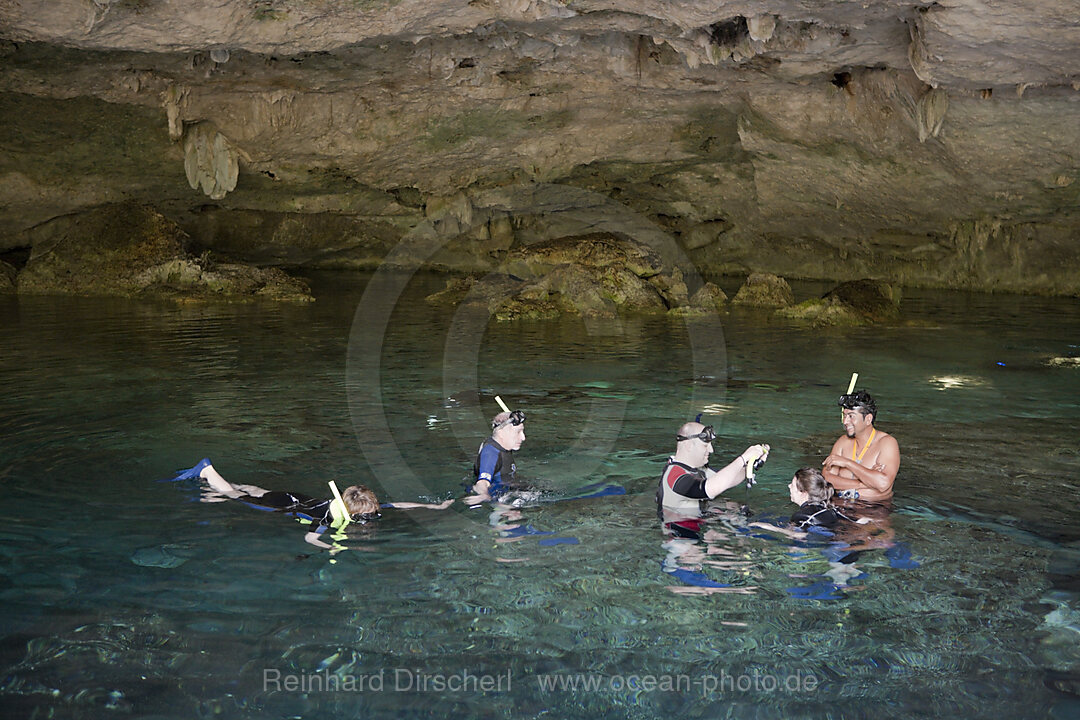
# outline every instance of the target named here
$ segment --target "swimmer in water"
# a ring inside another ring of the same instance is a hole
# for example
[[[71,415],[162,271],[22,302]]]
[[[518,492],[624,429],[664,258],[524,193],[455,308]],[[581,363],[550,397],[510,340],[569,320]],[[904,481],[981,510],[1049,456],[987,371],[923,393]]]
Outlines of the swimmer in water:
[[[502,412],[493,417],[491,423],[492,429],[491,436],[482,442],[478,450],[473,469],[474,482],[471,488],[473,495],[464,499],[468,505],[477,505],[485,501],[498,500],[510,487],[516,473],[514,454],[521,446],[525,440],[525,416],[522,411],[516,410],[511,412]]]
[[[824,479],[836,489],[841,497],[850,497],[864,501],[877,502],[889,500],[893,494],[893,486],[900,464],[900,453],[897,441],[889,434],[878,430],[873,426],[878,411],[873,399],[864,389],[840,396],[838,403],[842,410],[842,421],[847,434],[835,442],[830,453],[822,463]]]
[[[175,479],[189,479],[197,477],[205,481],[217,496],[210,496],[207,501],[220,501],[222,497],[240,500],[258,508],[278,511],[293,515],[311,524],[313,529],[305,534],[305,541],[318,547],[327,548],[333,547],[319,539],[328,527],[333,526],[336,520],[332,508],[333,498],[321,499],[288,491],[270,491],[254,485],[233,484],[224,479],[207,458],[196,466],[177,475]],[[453,503],[452,499],[437,504],[405,502],[380,504],[374,492],[364,486],[355,485],[347,487],[340,495],[352,522],[363,523],[379,518],[381,509],[406,509],[423,508],[440,510],[445,509]]]
[[[800,506],[790,518],[791,529],[760,522],[750,523],[750,526],[778,532],[793,537],[804,537],[807,533],[801,532],[814,527],[832,528],[841,519],[863,524],[871,521],[867,518],[855,519],[843,513],[832,504],[834,489],[825,479],[821,471],[811,467],[804,467],[797,471],[788,486],[790,500]]]
[[[712,426],[705,426],[698,422],[689,422],[680,427],[676,435],[676,453],[670,457],[660,480],[656,498],[659,507],[665,510],[681,511],[699,514],[702,501],[714,499],[724,491],[742,483],[752,471],[748,467],[767,455],[769,448],[766,444],[752,445],[723,468],[715,471],[706,464],[713,449],[712,443],[716,436]]]

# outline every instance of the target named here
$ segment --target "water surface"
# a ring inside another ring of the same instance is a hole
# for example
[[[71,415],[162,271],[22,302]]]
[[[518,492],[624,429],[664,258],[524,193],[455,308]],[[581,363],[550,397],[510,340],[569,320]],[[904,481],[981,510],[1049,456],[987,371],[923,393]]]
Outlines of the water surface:
[[[0,702],[9,716],[101,717],[111,711],[145,717],[310,717],[330,711],[365,717],[740,717],[1077,716],[1080,679],[1078,452],[1080,369],[1047,367],[1049,357],[1080,355],[1077,300],[909,291],[900,323],[886,327],[811,331],[751,310],[694,320],[662,318],[501,324],[422,301],[443,280],[418,275],[398,298],[364,298],[367,277],[327,274],[313,277],[314,306],[165,304],[101,299],[1,297],[0,473],[8,500],[1,552]],[[229,480],[322,495],[327,481],[368,484],[387,500],[457,498],[498,393],[530,416],[518,465],[542,501],[517,510],[388,511],[379,522],[349,531],[336,555],[307,545],[296,521],[233,503],[202,504],[194,484],[158,482],[207,455]],[[795,542],[747,529],[744,503],[758,520],[789,515],[785,486],[795,468],[818,463],[841,430],[835,400],[853,371],[879,400],[878,426],[899,438],[903,461],[887,532]],[[709,513],[703,542],[673,542],[659,530],[652,493],[679,424],[701,411],[717,430],[717,463],[757,441],[775,448],[756,489],[735,489]],[[621,486],[626,494],[577,501],[600,484]],[[846,544],[868,541],[873,547],[846,559]],[[795,286],[801,300],[820,288]]]

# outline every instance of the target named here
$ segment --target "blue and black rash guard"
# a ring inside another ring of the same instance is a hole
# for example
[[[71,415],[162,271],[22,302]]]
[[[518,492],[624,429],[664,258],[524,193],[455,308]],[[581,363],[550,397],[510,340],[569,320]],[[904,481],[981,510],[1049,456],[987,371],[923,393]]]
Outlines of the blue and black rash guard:
[[[513,452],[503,448],[492,438],[488,438],[480,445],[474,465],[474,473],[476,481],[487,480],[490,484],[489,495],[495,497],[508,489],[503,481],[513,481],[516,471],[516,467]]]

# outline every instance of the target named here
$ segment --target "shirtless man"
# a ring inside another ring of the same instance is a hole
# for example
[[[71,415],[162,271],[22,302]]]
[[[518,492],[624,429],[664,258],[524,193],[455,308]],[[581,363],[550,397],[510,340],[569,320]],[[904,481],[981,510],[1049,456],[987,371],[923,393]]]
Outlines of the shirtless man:
[[[884,501],[892,498],[894,481],[900,465],[900,454],[897,441],[890,435],[873,427],[877,407],[872,397],[865,390],[858,390],[853,393],[841,396],[838,403],[842,409],[846,437],[841,437],[835,442],[830,454],[822,463],[824,477],[842,496],[850,494],[843,491],[855,491],[857,499],[873,502]]]

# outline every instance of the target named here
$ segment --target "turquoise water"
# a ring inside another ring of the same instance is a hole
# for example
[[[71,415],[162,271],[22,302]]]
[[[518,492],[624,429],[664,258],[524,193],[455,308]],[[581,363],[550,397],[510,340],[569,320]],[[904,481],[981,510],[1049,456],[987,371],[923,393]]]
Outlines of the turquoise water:
[[[443,280],[419,275],[388,297],[365,295],[366,277],[327,274],[311,278],[319,301],[310,307],[177,305],[99,299],[1,298],[0,474],[8,500],[1,545],[0,704],[8,717],[312,717],[329,712],[348,717],[905,717],[923,715],[1074,717],[1080,712],[1080,459],[1074,438],[1080,415],[1080,369],[1047,367],[1048,357],[1080,355],[1078,301],[909,291],[898,326],[811,331],[747,310],[702,320],[650,318],[584,324],[580,320],[488,326],[485,317],[423,303]],[[540,500],[501,515],[482,509],[387,511],[379,522],[350,530],[335,555],[306,544],[296,521],[233,503],[205,504],[192,484],[157,482],[209,455],[228,480],[322,495],[328,481],[369,484],[386,500],[436,500],[458,496],[497,393],[530,416],[518,466]],[[787,516],[786,482],[797,467],[818,462],[841,431],[835,400],[854,370],[879,401],[878,425],[899,438],[903,456],[894,513],[875,531],[796,542],[746,528],[745,503],[757,520]],[[734,489],[711,511],[701,543],[668,540],[656,519],[653,492],[677,424],[703,410],[719,434],[715,464],[756,441],[774,448],[754,490]],[[578,500],[598,484],[625,487],[624,495]],[[820,289],[797,285],[798,300]]]

